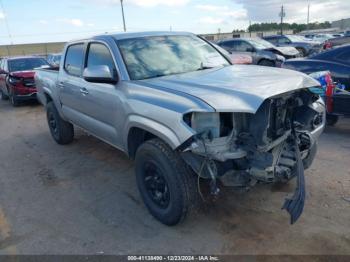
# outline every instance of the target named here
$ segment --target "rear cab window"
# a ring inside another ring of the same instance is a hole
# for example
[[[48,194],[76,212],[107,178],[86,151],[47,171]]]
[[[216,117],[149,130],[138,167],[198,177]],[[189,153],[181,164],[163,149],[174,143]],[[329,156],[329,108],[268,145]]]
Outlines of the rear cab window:
[[[81,76],[84,57],[84,46],[83,42],[78,44],[74,44],[67,47],[66,55],[64,64],[64,68],[67,73],[74,76]]]

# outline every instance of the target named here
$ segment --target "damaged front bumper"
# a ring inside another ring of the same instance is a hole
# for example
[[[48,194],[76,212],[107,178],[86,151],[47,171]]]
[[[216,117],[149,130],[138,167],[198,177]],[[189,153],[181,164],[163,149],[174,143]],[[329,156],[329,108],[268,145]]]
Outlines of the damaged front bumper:
[[[312,162],[315,155],[316,142],[325,127],[325,110],[324,103],[319,100],[300,108],[299,117],[295,118],[288,118],[288,109],[282,109],[289,104],[288,97],[281,101],[277,99],[265,102],[255,115],[249,115],[241,114],[233,116],[231,132],[225,136],[218,136],[214,137],[208,132],[198,133],[181,153],[184,160],[193,170],[200,177],[211,180],[213,194],[217,194],[216,179],[220,179],[223,185],[247,189],[259,182],[265,183],[286,182],[296,176],[297,182],[297,187],[292,198],[286,200],[283,206],[290,214],[292,225],[299,218],[303,210],[305,199],[304,166],[308,167]]]

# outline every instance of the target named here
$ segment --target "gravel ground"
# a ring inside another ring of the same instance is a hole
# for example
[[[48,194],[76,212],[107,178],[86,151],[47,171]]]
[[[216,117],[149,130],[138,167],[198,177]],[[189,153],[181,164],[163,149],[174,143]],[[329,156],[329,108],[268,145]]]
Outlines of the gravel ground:
[[[289,216],[281,208],[285,197],[293,191],[293,184],[281,187],[266,185],[260,185],[245,193],[240,193],[226,190],[215,203],[208,204],[197,214],[188,218],[185,223],[175,227],[166,227],[151,217],[142,202],[136,187],[132,161],[119,151],[79,130],[73,143],[67,146],[58,146],[50,136],[42,106],[35,104],[24,105],[13,109],[7,101],[0,101],[0,254],[161,254],[350,254],[350,170],[349,166],[350,152],[350,119],[342,119],[335,127],[327,128],[320,141],[318,155],[312,167],[306,172],[307,196],[305,210],[299,221],[294,225],[289,225]]]

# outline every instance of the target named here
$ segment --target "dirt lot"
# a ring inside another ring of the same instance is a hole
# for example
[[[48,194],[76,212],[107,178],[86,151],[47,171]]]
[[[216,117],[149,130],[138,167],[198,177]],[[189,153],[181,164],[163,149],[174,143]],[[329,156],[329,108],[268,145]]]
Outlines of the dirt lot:
[[[350,203],[344,199],[350,198],[350,119],[343,119],[336,127],[328,128],[321,138],[318,156],[311,169],[306,172],[307,192],[307,200],[304,213],[299,221],[293,226],[289,225],[289,218],[286,212],[281,210],[284,198],[293,189],[293,185],[283,187],[259,186],[244,194],[227,190],[216,204],[204,209],[197,215],[189,218],[184,224],[174,227],[163,226],[150,216],[143,204],[138,193],[133,172],[133,162],[117,150],[78,130],[74,143],[68,146],[60,146],[54,143],[49,134],[43,108],[35,104],[12,108],[7,101],[0,101],[0,254],[94,254],[98,253],[113,254],[193,254],[205,253],[210,254],[350,254]]]

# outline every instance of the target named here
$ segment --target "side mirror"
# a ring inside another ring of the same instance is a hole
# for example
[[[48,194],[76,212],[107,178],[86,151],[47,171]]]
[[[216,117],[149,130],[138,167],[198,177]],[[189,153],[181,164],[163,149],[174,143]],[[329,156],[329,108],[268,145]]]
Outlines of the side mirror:
[[[0,74],[8,74],[8,72],[4,71],[6,70],[0,69]]]
[[[84,69],[83,73],[83,77],[86,81],[90,82],[99,83],[110,83],[114,84],[117,83],[118,79],[117,78],[107,65],[99,65],[95,66],[91,66]]]

